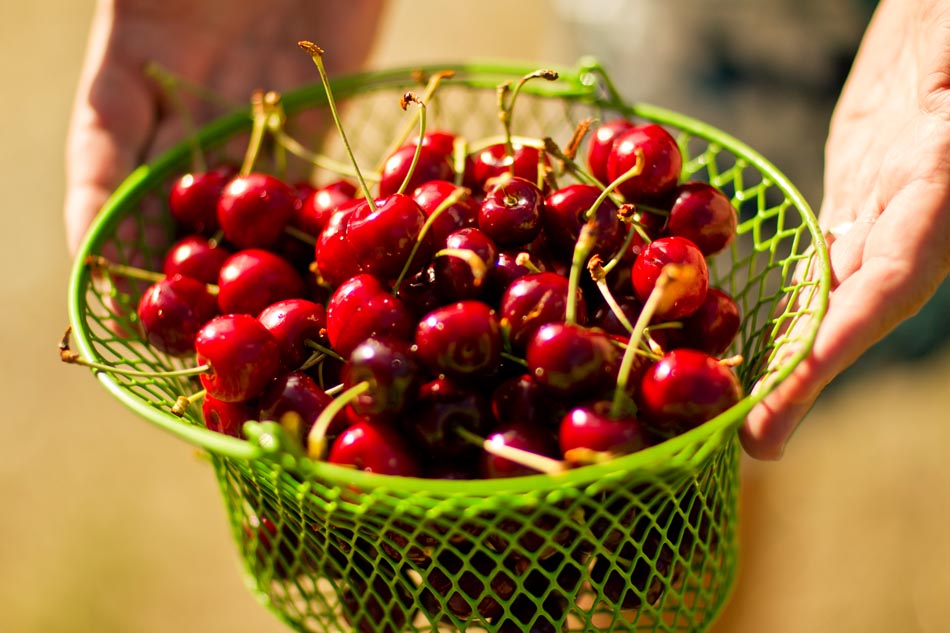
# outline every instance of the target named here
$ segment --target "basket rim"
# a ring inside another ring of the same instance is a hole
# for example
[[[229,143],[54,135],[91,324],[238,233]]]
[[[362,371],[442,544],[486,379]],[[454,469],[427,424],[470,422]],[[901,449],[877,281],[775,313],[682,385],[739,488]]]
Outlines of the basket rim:
[[[645,102],[623,102],[598,60],[586,56],[573,68],[534,65],[521,62],[472,60],[463,62],[409,66],[362,72],[334,78],[329,81],[336,97],[401,86],[415,75],[450,70],[456,73],[451,81],[473,87],[495,87],[505,79],[519,78],[542,67],[557,70],[559,81],[525,83],[523,91],[551,97],[580,100],[629,116],[661,120],[691,134],[700,136],[745,159],[778,187],[799,212],[811,240],[818,286],[813,313],[819,323],[827,308],[831,277],[826,242],[810,205],[784,173],[752,147],[723,130],[683,113]],[[747,393],[736,405],[700,426],[653,447],[600,464],[587,465],[557,474],[539,474],[501,479],[437,480],[370,473],[304,458],[288,465],[309,477],[341,485],[359,485],[361,490],[390,489],[412,492],[483,494],[551,489],[567,483],[575,485],[591,482],[615,472],[670,470],[668,455],[699,444],[691,459],[704,459],[732,437],[748,413],[796,368],[812,349],[817,326],[802,337],[797,351],[783,360],[782,366],[770,376],[769,383]],[[121,216],[121,212],[181,166],[196,141],[205,148],[219,144],[235,133],[251,126],[250,108],[241,108],[213,120],[198,130],[194,138],[183,140],[147,164],[137,167],[112,193],[93,222],[78,251],[71,270],[68,285],[68,311],[78,352],[85,357],[97,356],[84,326],[82,305],[91,274],[83,262],[94,251],[98,239]],[[124,405],[158,427],[213,454],[244,461],[273,460],[273,451],[268,449],[274,439],[266,430],[255,440],[233,438],[187,422],[132,395],[106,371],[92,370],[104,387]],[[322,85],[318,82],[281,94],[287,114],[326,102]]]

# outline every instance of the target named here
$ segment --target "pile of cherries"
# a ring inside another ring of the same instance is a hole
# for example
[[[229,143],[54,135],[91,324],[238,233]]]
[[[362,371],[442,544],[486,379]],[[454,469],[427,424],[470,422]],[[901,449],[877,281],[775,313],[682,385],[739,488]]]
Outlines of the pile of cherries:
[[[140,297],[137,317],[146,342],[164,354],[194,359],[203,391],[198,396],[207,428],[240,438],[245,421],[277,420],[311,457],[382,474],[440,478],[489,478],[551,472],[638,451],[702,424],[735,404],[743,395],[730,358],[722,358],[738,333],[741,315],[733,298],[710,284],[706,259],[730,247],[738,216],[728,197],[709,183],[681,181],[683,159],[675,138],[661,125],[618,118],[589,124],[573,152],[562,152],[551,140],[511,136],[472,142],[446,129],[425,130],[424,103],[408,94],[402,105],[418,104],[422,129],[387,155],[368,187],[354,158],[354,170],[344,175],[323,172],[323,183],[293,182],[255,166],[255,160],[191,171],[172,182],[167,206],[180,233],[165,255],[161,275]]]

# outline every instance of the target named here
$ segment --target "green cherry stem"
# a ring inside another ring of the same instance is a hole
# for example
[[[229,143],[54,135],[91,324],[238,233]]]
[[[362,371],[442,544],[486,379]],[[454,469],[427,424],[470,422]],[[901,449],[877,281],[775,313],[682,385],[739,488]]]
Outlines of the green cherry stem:
[[[442,81],[454,76],[455,72],[451,70],[444,70],[435,73],[430,77],[426,85],[426,88],[421,98],[421,103],[427,105],[432,99]],[[383,154],[383,161],[395,151],[404,145],[415,127],[416,127],[415,117],[413,117],[405,126],[401,132],[395,139],[389,150]],[[422,110],[415,116],[423,116]],[[420,133],[420,142],[423,137]],[[381,170],[382,166],[378,168]]]
[[[151,370],[145,371],[118,367],[82,358],[79,354],[71,350],[69,344],[69,339],[72,329],[70,325],[66,330],[58,346],[61,361],[67,364],[74,364],[105,372],[132,377],[158,378],[163,377],[186,377],[195,376],[210,371],[210,365],[200,365],[193,367],[174,370]]]
[[[307,437],[307,453],[310,458],[316,460],[323,460],[327,447],[326,434],[334,418],[353,400],[370,389],[370,381],[363,381],[346,390],[332,400],[317,417]]]
[[[426,125],[426,104],[411,92],[406,92],[399,103],[403,110],[407,109],[410,103],[416,104],[419,108],[418,116],[420,129],[419,134],[420,142],[416,144],[412,160],[405,176],[396,193],[403,194],[408,187],[417,166],[423,145],[421,140],[424,136]]]
[[[343,127],[341,119],[338,113],[327,73],[323,61],[324,50],[312,42],[304,40],[297,43],[301,48],[309,54],[318,70],[327,98],[327,102],[333,119],[347,154],[351,161],[361,190],[371,210],[375,213],[377,209],[374,199],[360,169]]]
[[[252,172],[255,162],[260,151],[267,125],[264,101],[264,94],[262,90],[256,90],[251,96],[252,127],[249,141],[245,151],[245,155],[238,175],[246,176]]]
[[[505,137],[506,155],[512,159],[509,169],[513,174],[514,164],[513,160],[514,150],[511,131],[512,127],[511,122],[516,101],[524,85],[529,81],[536,78],[542,78],[552,82],[560,78],[556,71],[548,69],[540,69],[524,76],[518,80],[512,89],[509,82],[503,84],[498,87],[498,99],[500,108],[499,117],[503,126]],[[506,98],[510,93],[510,97],[506,101]]]
[[[565,472],[569,467],[565,462],[542,455],[507,445],[500,441],[483,438],[462,427],[455,427],[455,432],[464,440],[476,446],[480,446],[487,452],[493,455],[504,458],[545,474],[557,474]]]
[[[117,263],[111,261],[100,255],[88,255],[84,262],[91,272],[104,272],[111,275],[153,283],[163,281],[167,276],[162,273]],[[205,284],[209,292],[216,295],[219,291],[219,286],[212,284]]]

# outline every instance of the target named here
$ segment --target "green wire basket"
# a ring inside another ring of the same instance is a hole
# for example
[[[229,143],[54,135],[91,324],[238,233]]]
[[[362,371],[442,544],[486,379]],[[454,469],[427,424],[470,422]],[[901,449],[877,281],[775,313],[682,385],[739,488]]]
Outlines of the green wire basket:
[[[748,396],[723,414],[693,430],[636,454],[554,475],[468,481],[419,479],[377,475],[309,460],[294,449],[277,424],[250,422],[245,440],[207,431],[198,410],[179,417],[169,411],[179,396],[199,390],[194,378],[135,378],[98,370],[95,376],[119,400],[143,418],[208,453],[228,512],[232,534],[254,592],[264,605],[295,630],[312,632],[483,631],[702,631],[711,626],[729,596],[737,571],[739,461],[737,430],[749,411],[806,356],[825,310],[830,281],[825,244],[809,206],[784,175],[751,148],[709,125],[658,107],[623,101],[597,63],[586,59],[575,68],[559,69],[559,80],[524,83],[512,121],[514,134],[567,142],[579,120],[619,116],[661,123],[676,136],[684,155],[683,178],[709,181],[727,192],[740,213],[737,240],[711,263],[711,282],[733,294],[744,318],[732,351],[745,359],[737,371]],[[82,264],[89,254],[102,254],[119,263],[158,268],[161,255],[175,237],[165,204],[170,180],[187,169],[195,142],[210,156],[251,129],[248,110],[226,115],[200,130],[194,138],[135,171],[109,199],[81,249],[71,277],[69,307],[76,349],[83,357],[126,369],[176,369],[184,363],[148,348],[137,334],[134,309],[142,287],[101,279]],[[420,89],[420,78],[442,70],[454,71],[431,104],[429,123],[473,139],[501,134],[497,113],[497,86],[535,71],[536,67],[484,63],[444,65],[359,74],[330,82],[360,164],[375,165],[411,116],[397,106],[405,89]],[[318,83],[281,96],[288,117],[328,108],[324,89]],[[323,153],[345,161],[337,138],[331,134]]]

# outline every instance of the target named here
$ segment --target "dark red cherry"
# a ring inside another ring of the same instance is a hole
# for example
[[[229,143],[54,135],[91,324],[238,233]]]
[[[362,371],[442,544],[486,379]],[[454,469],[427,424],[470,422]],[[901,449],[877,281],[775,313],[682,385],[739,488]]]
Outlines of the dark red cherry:
[[[419,271],[427,264],[433,251],[433,242],[430,234],[421,235],[427,216],[420,206],[407,194],[393,194],[376,201],[375,210],[365,201],[354,208],[347,223],[344,241],[350,257],[357,263],[361,272],[371,274],[382,280],[392,280],[398,277],[412,256],[413,263],[409,267],[410,274]]]
[[[424,454],[432,456],[432,460],[443,463],[447,460],[456,460],[466,455],[474,455],[479,449],[458,434],[458,429],[464,429],[479,436],[483,435],[496,425],[488,403],[481,391],[471,386],[464,386],[451,379],[440,377],[423,384],[419,389],[416,401],[404,418],[402,425],[406,435]]]
[[[412,403],[422,379],[421,367],[409,342],[391,337],[371,337],[358,344],[350,354],[342,370],[342,384],[347,389],[364,382],[368,383],[369,389],[350,402],[350,406],[358,415],[374,421],[393,420]]]
[[[411,194],[416,188],[426,182],[434,180],[451,180],[453,176],[452,165],[448,156],[432,146],[424,144],[418,150],[420,155],[413,169],[412,164],[417,148],[413,143],[397,149],[386,159],[381,170],[378,195],[382,198],[398,192],[412,167],[413,170],[407,186],[403,191]]]
[[[522,421],[515,421],[500,426],[486,438],[492,444],[512,447],[554,459],[561,459],[554,433],[546,427]],[[482,455],[479,465],[481,477],[494,478],[510,477],[539,474],[537,471],[525,465],[485,451]]]
[[[543,261],[529,252],[519,249],[499,249],[495,265],[489,271],[487,276],[485,294],[491,304],[500,299],[506,289],[518,278],[537,272],[547,272],[547,266]]]
[[[645,247],[635,261],[632,270],[632,282],[636,295],[644,303],[650,295],[665,266],[673,264],[679,267],[672,281],[667,285],[666,290],[655,311],[655,320],[673,320],[685,317],[696,311],[702,304],[708,291],[709,273],[705,258],[695,244],[685,238],[672,236],[655,240]]]
[[[171,188],[169,196],[169,210],[171,215],[179,225],[191,232],[207,235],[213,234],[218,228],[217,210],[218,200],[228,183],[236,175],[236,170],[231,166],[222,166],[201,172],[188,173],[176,179]]]
[[[278,374],[281,368],[280,351],[276,341],[256,317],[245,314],[229,314],[215,317],[200,329],[195,339],[196,358],[199,365],[209,365],[209,371],[200,375],[200,380],[209,395],[223,401],[247,401],[258,396]]]
[[[223,401],[206,394],[202,402],[202,413],[206,428],[213,431],[238,438],[243,438],[243,426],[245,422],[259,419],[259,410],[254,402],[231,402]]]
[[[288,371],[299,368],[313,352],[307,345],[307,341],[319,341],[323,338],[326,325],[326,312],[323,305],[301,298],[290,298],[275,302],[260,312],[258,318],[278,342],[284,367]]]
[[[736,404],[742,397],[742,388],[733,370],[713,357],[700,351],[683,348],[670,351],[647,370],[640,383],[636,399],[638,409],[645,422],[663,434],[675,434],[689,430],[713,418]]]
[[[553,418],[552,411],[556,410],[555,404],[551,402],[550,394],[544,390],[541,384],[534,380],[530,374],[524,374],[506,379],[492,391],[490,402],[495,419],[502,424],[523,421],[544,426],[551,426]]]
[[[433,277],[437,292],[444,301],[454,301],[479,298],[486,289],[488,272],[494,268],[498,255],[498,250],[493,240],[479,228],[469,227],[455,231],[446,237],[445,248],[466,252],[471,259],[467,259],[458,254],[446,253],[434,257],[432,265]]]
[[[539,181],[539,164],[550,165],[544,150],[517,142],[513,142],[513,154],[509,155],[507,147],[504,143],[493,144],[478,152],[472,156],[471,179],[477,190],[484,190],[492,179],[507,173],[535,184]]]
[[[354,198],[357,190],[355,185],[347,180],[336,180],[315,189],[306,196],[300,204],[296,205],[290,221],[290,225],[315,237],[319,235],[329,220],[330,215],[340,206]]]
[[[221,313],[244,313],[256,316],[269,305],[284,299],[299,297],[304,293],[304,284],[300,275],[287,260],[272,252],[262,249],[245,249],[235,253],[226,260],[219,273],[218,286],[218,302]]]
[[[588,214],[601,193],[600,189],[592,185],[576,183],[562,188],[548,195],[543,206],[543,224],[546,242],[552,256],[559,261],[570,262],[583,225],[588,222]],[[625,228],[617,214],[617,206],[607,197],[590,217],[595,221],[596,228],[591,236],[594,244],[591,254],[599,254],[605,259],[610,259],[623,243],[624,232]]]
[[[687,182],[678,186],[674,194],[674,200],[669,214],[668,227],[668,234],[684,237],[694,242],[706,258],[721,252],[733,242],[736,233],[738,214],[728,197],[719,189],[706,182]]]
[[[292,431],[302,447],[306,448],[307,435],[321,412],[333,401],[333,397],[329,395],[307,374],[299,371],[292,371],[279,376],[260,396],[259,420],[280,422],[288,431]],[[338,414],[327,432],[327,436],[334,437],[348,425],[344,414]]]
[[[503,327],[508,328],[508,337],[513,348],[517,350],[523,350],[534,333],[539,327],[547,323],[565,321],[569,288],[568,278],[553,272],[542,272],[525,275],[513,281],[504,293],[500,301],[499,314]],[[576,296],[577,304],[576,322],[582,324],[587,321],[586,304],[579,289]]]
[[[647,448],[650,444],[649,433],[636,417],[625,415],[614,418],[611,414],[611,401],[599,400],[591,404],[576,407],[567,413],[561,421],[558,438],[561,452],[570,459],[568,451],[582,449],[619,454],[628,454]]]
[[[587,161],[590,172],[600,183],[607,184],[610,180],[607,174],[607,164],[610,151],[617,136],[635,126],[633,123],[625,119],[617,118],[605,122],[594,129],[589,141],[587,151]]]
[[[587,398],[600,393],[615,383],[621,354],[607,334],[599,330],[589,329],[575,324],[559,323],[549,323],[538,328],[528,343],[525,358],[532,376],[551,393],[570,398]]]
[[[671,332],[676,345],[696,349],[717,357],[726,352],[735,340],[741,325],[741,315],[737,304],[731,296],[720,288],[710,287],[703,303],[693,314],[683,320],[682,330]]]
[[[495,311],[489,305],[476,301],[463,301],[437,308],[421,319],[416,328],[415,339],[418,356],[426,367],[435,374],[444,374],[451,377],[483,376],[494,372],[501,358],[502,344],[501,329]]]
[[[458,229],[477,226],[479,203],[469,194],[440,212],[438,217],[434,219],[429,229],[435,248],[441,248],[449,234]],[[431,217],[441,204],[453,193],[457,190],[457,186],[452,182],[445,180],[433,180],[422,184],[412,192],[412,197],[425,212],[427,217]]]
[[[168,276],[179,274],[199,280],[209,284],[217,284],[220,270],[225,261],[233,252],[201,235],[193,234],[179,240],[169,248],[163,261],[162,270],[164,274]]]
[[[268,248],[275,244],[284,231],[290,220],[297,202],[296,194],[290,186],[276,177],[262,173],[252,173],[245,176],[238,175],[228,183],[218,200],[217,215],[219,225],[226,239],[238,248]]]
[[[607,181],[612,182],[634,167],[638,159],[637,152],[642,152],[644,161],[642,172],[619,185],[617,189],[627,200],[636,202],[661,198],[671,193],[677,185],[682,169],[682,156],[676,141],[666,129],[657,124],[649,123],[636,126],[617,135],[611,148],[607,164]]]
[[[390,336],[411,342],[415,328],[415,322],[411,313],[402,301],[387,291],[378,279],[370,275],[362,274],[347,280],[336,289],[327,304],[327,336],[333,349],[346,359],[358,344],[370,337]]]
[[[402,436],[394,428],[387,425],[374,423],[364,420],[360,420],[353,424],[339,435],[332,444],[327,459],[329,463],[352,466],[360,470],[387,475],[395,475],[407,477],[418,477],[422,472],[417,455]]]
[[[219,313],[215,297],[204,282],[180,275],[174,275],[152,284],[143,294],[138,302],[137,313],[147,342],[156,349],[172,356],[186,356],[194,353],[195,337],[202,326]]]
[[[541,219],[543,211],[543,194],[533,182],[526,179],[504,175],[489,185],[479,210],[478,227],[494,240],[499,247],[508,247],[528,244],[538,236],[542,226]]]

